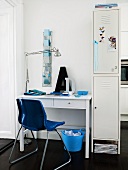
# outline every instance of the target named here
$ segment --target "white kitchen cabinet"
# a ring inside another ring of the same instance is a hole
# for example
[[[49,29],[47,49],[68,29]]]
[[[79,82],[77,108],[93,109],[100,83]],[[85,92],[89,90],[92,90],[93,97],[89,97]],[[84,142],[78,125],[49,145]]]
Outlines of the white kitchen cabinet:
[[[119,48],[118,47],[119,42],[118,44],[119,22],[118,18],[119,12],[119,10],[98,10],[94,11],[94,56],[94,73],[117,73],[119,72],[118,63],[119,60],[118,55]]]
[[[124,59],[122,58],[127,59],[128,59],[128,31],[126,32],[121,32],[121,58]]]
[[[128,60],[128,19],[127,21],[126,16],[128,16],[128,3],[122,3],[120,4],[121,8],[121,59]],[[121,85],[120,90],[120,109],[121,121],[128,121],[128,85]]]
[[[94,117],[93,119],[94,123],[94,136],[92,137],[99,139],[97,138],[106,139],[118,139],[119,136],[118,131],[118,125],[119,119],[118,112],[118,76],[116,77],[112,77],[108,76],[106,77],[94,77]]]
[[[127,115],[128,117],[128,87],[123,87],[125,88],[121,87],[120,92],[120,114],[123,115]]]
[[[121,31],[128,31],[128,20],[126,18],[128,15],[128,4],[122,4],[121,7]]]
[[[120,40],[121,46],[121,59],[128,59],[128,19],[127,21],[126,16],[128,16],[128,3],[122,3],[120,4],[121,12],[121,42]]]

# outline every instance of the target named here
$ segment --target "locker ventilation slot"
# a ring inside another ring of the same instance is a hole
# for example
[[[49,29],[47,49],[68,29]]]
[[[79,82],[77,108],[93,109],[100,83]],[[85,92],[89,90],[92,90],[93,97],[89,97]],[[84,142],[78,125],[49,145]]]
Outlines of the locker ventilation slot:
[[[106,88],[110,89],[111,87],[111,83],[109,82],[102,82],[101,87],[106,89]]]
[[[101,16],[101,23],[104,24],[110,24],[111,22],[111,20],[110,15],[103,15],[105,16]]]

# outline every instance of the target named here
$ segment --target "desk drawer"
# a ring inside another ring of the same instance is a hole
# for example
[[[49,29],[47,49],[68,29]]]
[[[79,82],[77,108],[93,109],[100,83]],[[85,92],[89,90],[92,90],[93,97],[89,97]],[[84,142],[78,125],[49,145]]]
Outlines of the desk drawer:
[[[86,107],[86,105],[85,100],[79,100],[75,99],[77,100],[74,100],[70,99],[72,100],[68,99],[70,100],[66,99],[54,99],[54,107],[57,108],[70,108],[74,109],[72,108],[77,109],[85,109]]]
[[[41,103],[42,102],[44,107],[53,107],[53,99],[40,99]]]

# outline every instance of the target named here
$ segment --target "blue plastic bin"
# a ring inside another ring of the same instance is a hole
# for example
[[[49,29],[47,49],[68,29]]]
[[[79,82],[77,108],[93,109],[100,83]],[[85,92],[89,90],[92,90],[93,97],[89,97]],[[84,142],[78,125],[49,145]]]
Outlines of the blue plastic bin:
[[[84,132],[81,130],[73,130],[72,129],[73,133],[78,133],[79,132],[82,134],[79,136],[69,136],[65,134],[65,130],[63,130],[62,132],[61,130],[62,138],[66,147],[68,151],[75,152],[80,151],[82,149],[83,137],[84,139],[85,132]],[[70,131],[69,129],[68,131]]]

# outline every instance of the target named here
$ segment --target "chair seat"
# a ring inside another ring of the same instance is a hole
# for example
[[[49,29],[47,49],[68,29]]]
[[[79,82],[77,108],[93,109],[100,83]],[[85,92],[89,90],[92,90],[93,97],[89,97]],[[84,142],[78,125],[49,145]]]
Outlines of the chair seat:
[[[64,121],[60,122],[53,121],[47,120],[46,122],[46,126],[45,126],[48,131],[52,131],[56,129],[55,128],[61,125],[65,124],[65,122]]]

